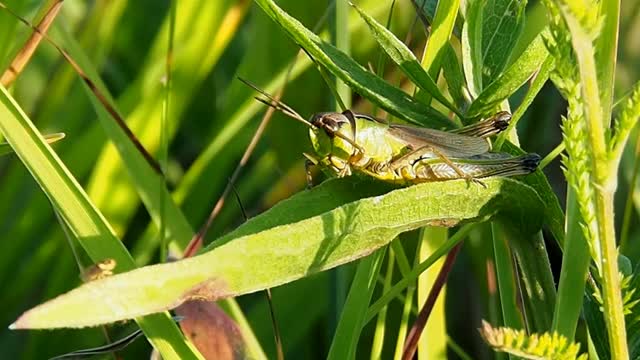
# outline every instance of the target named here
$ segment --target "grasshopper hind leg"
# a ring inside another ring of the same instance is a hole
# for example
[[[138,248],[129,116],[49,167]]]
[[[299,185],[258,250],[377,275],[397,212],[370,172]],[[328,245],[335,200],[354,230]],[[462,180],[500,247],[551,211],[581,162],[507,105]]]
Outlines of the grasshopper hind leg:
[[[460,178],[482,186],[486,189],[487,185],[477,178],[471,175],[466,173],[458,166],[454,163],[444,154],[431,146],[425,146],[408,153],[390,162],[389,167],[391,170],[395,170],[405,166],[409,163],[413,165],[423,160],[428,160],[430,157],[423,154],[430,152],[440,159],[456,173]]]

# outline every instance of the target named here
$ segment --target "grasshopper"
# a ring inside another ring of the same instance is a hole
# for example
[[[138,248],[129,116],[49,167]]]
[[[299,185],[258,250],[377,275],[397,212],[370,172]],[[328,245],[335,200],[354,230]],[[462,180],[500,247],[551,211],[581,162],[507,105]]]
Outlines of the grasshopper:
[[[286,115],[304,124],[310,128],[309,134],[314,154],[303,154],[307,159],[307,176],[310,184],[310,166],[320,166],[340,177],[351,175],[355,171],[384,181],[406,185],[424,182],[463,179],[485,185],[477,179],[493,176],[505,176],[524,175],[535,171],[540,160],[538,154],[528,154],[516,157],[505,153],[490,153],[490,144],[486,138],[502,131],[508,126],[511,116],[508,112],[500,112],[490,118],[469,126],[449,132],[413,126],[388,123],[368,115],[355,113],[352,111],[316,113],[308,121],[290,107],[247,81],[239,79],[267,98],[256,97],[257,100],[280,111]]]

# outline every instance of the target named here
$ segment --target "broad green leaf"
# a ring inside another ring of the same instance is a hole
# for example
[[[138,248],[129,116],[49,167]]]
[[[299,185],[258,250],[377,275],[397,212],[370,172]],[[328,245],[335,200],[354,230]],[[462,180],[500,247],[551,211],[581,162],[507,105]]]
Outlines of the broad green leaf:
[[[447,46],[444,56],[442,67],[444,76],[447,82],[449,93],[454,100],[457,106],[464,109],[468,107],[470,101],[469,96],[469,92],[466,85],[462,69],[454,49],[450,46]]]
[[[525,306],[527,315],[527,327],[533,331],[542,332],[546,331],[551,327],[552,323],[554,308],[556,301],[556,290],[553,276],[543,236],[541,231],[535,234],[525,235],[512,231],[512,229],[506,229],[511,233],[509,237],[511,239],[510,243],[512,247],[520,269],[520,278]]]
[[[291,36],[291,38],[319,63],[361,95],[401,119],[420,125],[426,125],[434,127],[451,127],[451,122],[441,113],[415,100],[399,89],[390,85],[381,78],[367,70],[348,56],[331,45],[327,43],[277,6],[272,0],[254,0],[260,7]]]
[[[505,65],[507,64],[524,25],[524,11],[527,3],[526,1],[502,0],[487,0],[483,7],[482,34],[482,64],[483,84],[488,85],[492,83],[496,77],[500,75]]]
[[[91,258],[96,262],[109,258],[117,260],[117,271],[126,271],[135,268],[133,260],[102,215],[93,205],[86,194],[57,156],[46,143],[26,116],[4,87],[0,86],[0,130],[65,221],[73,233],[79,240]],[[192,359],[199,358],[194,351],[185,341],[168,314],[164,313],[145,318],[137,319],[138,323],[152,343],[168,359]],[[14,324],[16,329],[21,327]]]
[[[148,266],[125,274],[91,282],[27,312],[16,322],[16,326],[32,328],[48,328],[89,326],[112,322],[170,309],[191,298],[220,299],[252,292],[275,286],[358,259],[369,254],[393,240],[400,233],[427,225],[448,225],[498,215],[505,225],[518,229],[521,234],[535,233],[541,226],[543,205],[536,193],[525,184],[506,178],[485,179],[486,188],[462,181],[427,183],[387,192],[390,185],[352,177],[328,181],[311,190],[302,192],[243,224],[240,228],[212,244],[201,255],[172,263]],[[90,302],[93,306],[79,306]]]
[[[501,73],[490,85],[483,89],[482,93],[473,101],[467,112],[467,117],[473,117],[482,115],[492,110],[510,96],[535,74],[549,55],[543,40],[541,33],[531,44],[519,58],[510,65],[508,69]]]
[[[526,176],[522,181],[532,187],[543,200],[544,208],[544,223],[562,247],[564,240],[564,222],[565,216],[558,198],[554,192],[547,178],[542,171],[538,170],[533,173]],[[520,155],[525,154],[525,151],[508,142],[501,149],[513,155]]]
[[[431,77],[423,68],[410,49],[390,31],[356,6],[352,5],[358,12],[362,18],[367,24],[377,42],[387,54],[414,83],[421,89],[428,92],[441,103],[462,118],[462,115],[455,106],[448,101],[440,91],[437,85]]]
[[[482,24],[483,8],[488,0],[471,0],[466,5],[465,21],[462,31],[462,50],[463,68],[469,91],[474,98],[478,96],[481,92],[483,87],[482,66]]]

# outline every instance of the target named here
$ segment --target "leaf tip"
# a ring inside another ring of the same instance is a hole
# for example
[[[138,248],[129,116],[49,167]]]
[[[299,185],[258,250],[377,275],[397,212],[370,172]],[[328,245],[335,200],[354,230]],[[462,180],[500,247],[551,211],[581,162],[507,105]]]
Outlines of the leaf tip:
[[[15,321],[8,326],[9,331],[10,330],[21,330],[28,329],[32,328],[33,324],[31,315],[30,317],[29,315],[30,311],[27,311],[19,316]]]

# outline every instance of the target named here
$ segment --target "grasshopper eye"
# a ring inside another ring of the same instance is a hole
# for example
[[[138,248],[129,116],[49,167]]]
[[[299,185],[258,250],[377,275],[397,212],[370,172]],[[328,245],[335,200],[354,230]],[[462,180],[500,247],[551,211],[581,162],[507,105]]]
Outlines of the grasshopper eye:
[[[323,129],[328,135],[332,136],[339,131],[342,126],[349,123],[348,119],[343,115],[339,113],[321,113],[315,114],[312,118],[311,123],[317,127]]]

